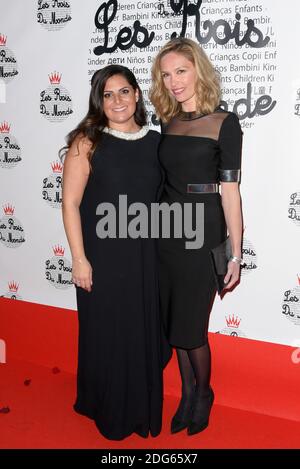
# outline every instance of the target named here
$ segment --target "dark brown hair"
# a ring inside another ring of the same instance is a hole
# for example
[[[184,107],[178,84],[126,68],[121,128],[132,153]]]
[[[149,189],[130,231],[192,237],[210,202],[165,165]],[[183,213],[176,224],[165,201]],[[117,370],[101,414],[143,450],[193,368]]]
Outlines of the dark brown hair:
[[[134,117],[136,124],[142,127],[146,124],[146,113],[141,90],[133,73],[126,67],[119,65],[109,65],[95,72],[91,80],[91,89],[89,99],[89,108],[86,115],[74,130],[72,130],[66,137],[66,146],[60,149],[59,156],[62,162],[67,152],[77,137],[83,138],[87,138],[92,144],[88,154],[89,163],[90,162],[96,146],[100,139],[104,127],[108,125],[108,120],[103,109],[103,95],[106,83],[108,79],[115,75],[119,75],[123,76],[135,91],[139,90],[139,96]]]

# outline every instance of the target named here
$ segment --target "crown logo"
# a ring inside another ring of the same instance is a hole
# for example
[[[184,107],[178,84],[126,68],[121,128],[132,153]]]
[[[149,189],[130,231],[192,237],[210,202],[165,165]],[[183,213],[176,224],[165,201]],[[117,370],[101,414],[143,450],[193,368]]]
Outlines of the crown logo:
[[[4,122],[0,124],[0,133],[9,133],[10,129],[10,125],[6,122],[4,120]]]
[[[14,207],[13,207],[9,204],[5,205],[7,206],[3,206],[4,212],[7,215],[13,215],[14,213]]]
[[[59,72],[54,72],[49,75],[48,74],[49,78],[51,84],[59,84],[61,80],[61,74],[57,73]]]
[[[53,247],[53,251],[56,256],[63,256],[64,254],[65,249],[62,247],[58,245]]]
[[[8,282],[9,290],[11,292],[17,292],[19,287],[19,284],[15,283],[17,282],[11,281],[13,282]]]
[[[227,326],[230,327],[238,328],[241,321],[237,316],[235,318],[234,314],[231,316],[225,317],[226,319]]]
[[[0,35],[0,45],[6,45],[7,36],[5,36],[1,34]]]
[[[63,167],[63,165],[59,162],[55,162],[51,163],[51,166],[54,173],[62,173]]]

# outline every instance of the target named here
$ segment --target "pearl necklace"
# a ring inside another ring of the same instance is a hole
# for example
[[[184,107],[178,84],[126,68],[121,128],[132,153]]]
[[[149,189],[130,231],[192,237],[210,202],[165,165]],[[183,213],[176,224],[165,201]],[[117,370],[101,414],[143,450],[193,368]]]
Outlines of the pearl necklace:
[[[124,139],[127,140],[136,140],[142,138],[147,134],[149,130],[148,126],[143,126],[139,131],[131,133],[129,132],[120,131],[112,128],[105,127],[103,128],[103,132],[110,134],[118,138]]]

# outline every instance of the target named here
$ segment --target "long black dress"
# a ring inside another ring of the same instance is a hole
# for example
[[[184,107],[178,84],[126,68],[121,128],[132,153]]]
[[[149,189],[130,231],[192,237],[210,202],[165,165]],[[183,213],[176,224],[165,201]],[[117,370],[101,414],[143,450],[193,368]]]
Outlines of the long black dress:
[[[192,203],[194,208],[195,203],[204,203],[204,245],[199,249],[185,249],[186,238],[159,239],[160,285],[161,308],[168,340],[175,348],[191,349],[204,345],[207,341],[208,320],[211,307],[216,291],[210,255],[210,249],[220,244],[226,238],[226,225],[219,192],[211,193],[187,193],[187,184],[200,184],[217,183],[221,181],[238,182],[241,157],[241,140],[242,134],[238,118],[234,113],[222,111],[219,107],[214,113],[203,116],[182,112],[171,120],[163,129],[163,135],[159,153],[160,162],[165,172],[165,183],[161,201],[170,204],[177,202],[181,204]],[[193,210],[193,223],[195,223],[195,210]]]
[[[96,233],[96,225],[101,217],[96,214],[96,207],[103,202],[114,204],[118,217],[119,195],[127,195],[127,204],[141,202],[148,206],[157,199],[158,191],[161,181],[161,173],[158,161],[157,152],[160,134],[150,130],[146,135],[135,140],[128,140],[108,134],[104,134],[92,157],[92,168],[80,207],[81,219],[85,253],[93,268],[93,284],[91,293],[76,287],[79,323],[79,344],[77,386],[77,398],[73,408],[79,413],[94,419],[98,429],[106,438],[120,440],[134,432],[144,437],[158,435],[161,429],[162,399],[162,370],[170,356],[170,349],[163,335],[159,312],[159,303],[157,261],[157,247],[154,239],[108,238],[100,240]]]

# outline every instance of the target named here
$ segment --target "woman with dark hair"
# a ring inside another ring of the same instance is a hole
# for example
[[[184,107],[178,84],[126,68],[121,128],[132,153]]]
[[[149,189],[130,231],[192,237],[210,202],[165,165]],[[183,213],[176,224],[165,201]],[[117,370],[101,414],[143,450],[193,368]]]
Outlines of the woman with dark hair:
[[[125,197],[128,205],[138,202],[149,208],[151,203],[156,201],[161,178],[157,155],[160,134],[147,128],[142,93],[133,74],[127,67],[111,65],[95,72],[92,79],[88,113],[78,126],[68,134],[63,177],[63,220],[72,256],[73,269],[72,274],[76,289],[79,323],[79,342],[76,411],[94,420],[99,430],[106,438],[120,440],[134,432],[144,437],[159,435],[161,428],[162,396],[162,371],[170,356],[170,350],[163,336],[159,317],[158,284],[156,266],[156,247],[152,239],[136,235],[131,237],[124,230],[124,216],[129,220],[134,211],[124,214],[119,197]]]
[[[160,280],[161,305],[167,336],[171,345],[176,349],[182,384],[182,395],[179,406],[171,422],[171,432],[175,433],[187,428],[188,436],[203,431],[208,425],[214,394],[210,384],[211,358],[208,337],[209,315],[216,291],[214,272],[211,260],[211,249],[222,246],[228,229],[232,255],[227,265],[227,272],[224,280],[228,289],[234,287],[239,280],[241,259],[242,215],[239,189],[242,137],[242,133],[238,117],[232,112],[226,112],[220,106],[220,88],[218,76],[208,57],[195,41],[180,37],[171,40],[161,48],[153,63],[151,100],[162,123],[162,140],[160,146],[159,157],[166,176],[161,200],[169,205],[191,203],[195,209],[198,203],[204,207],[204,242],[202,247],[192,250],[186,249],[185,240],[174,237],[159,240]]]

